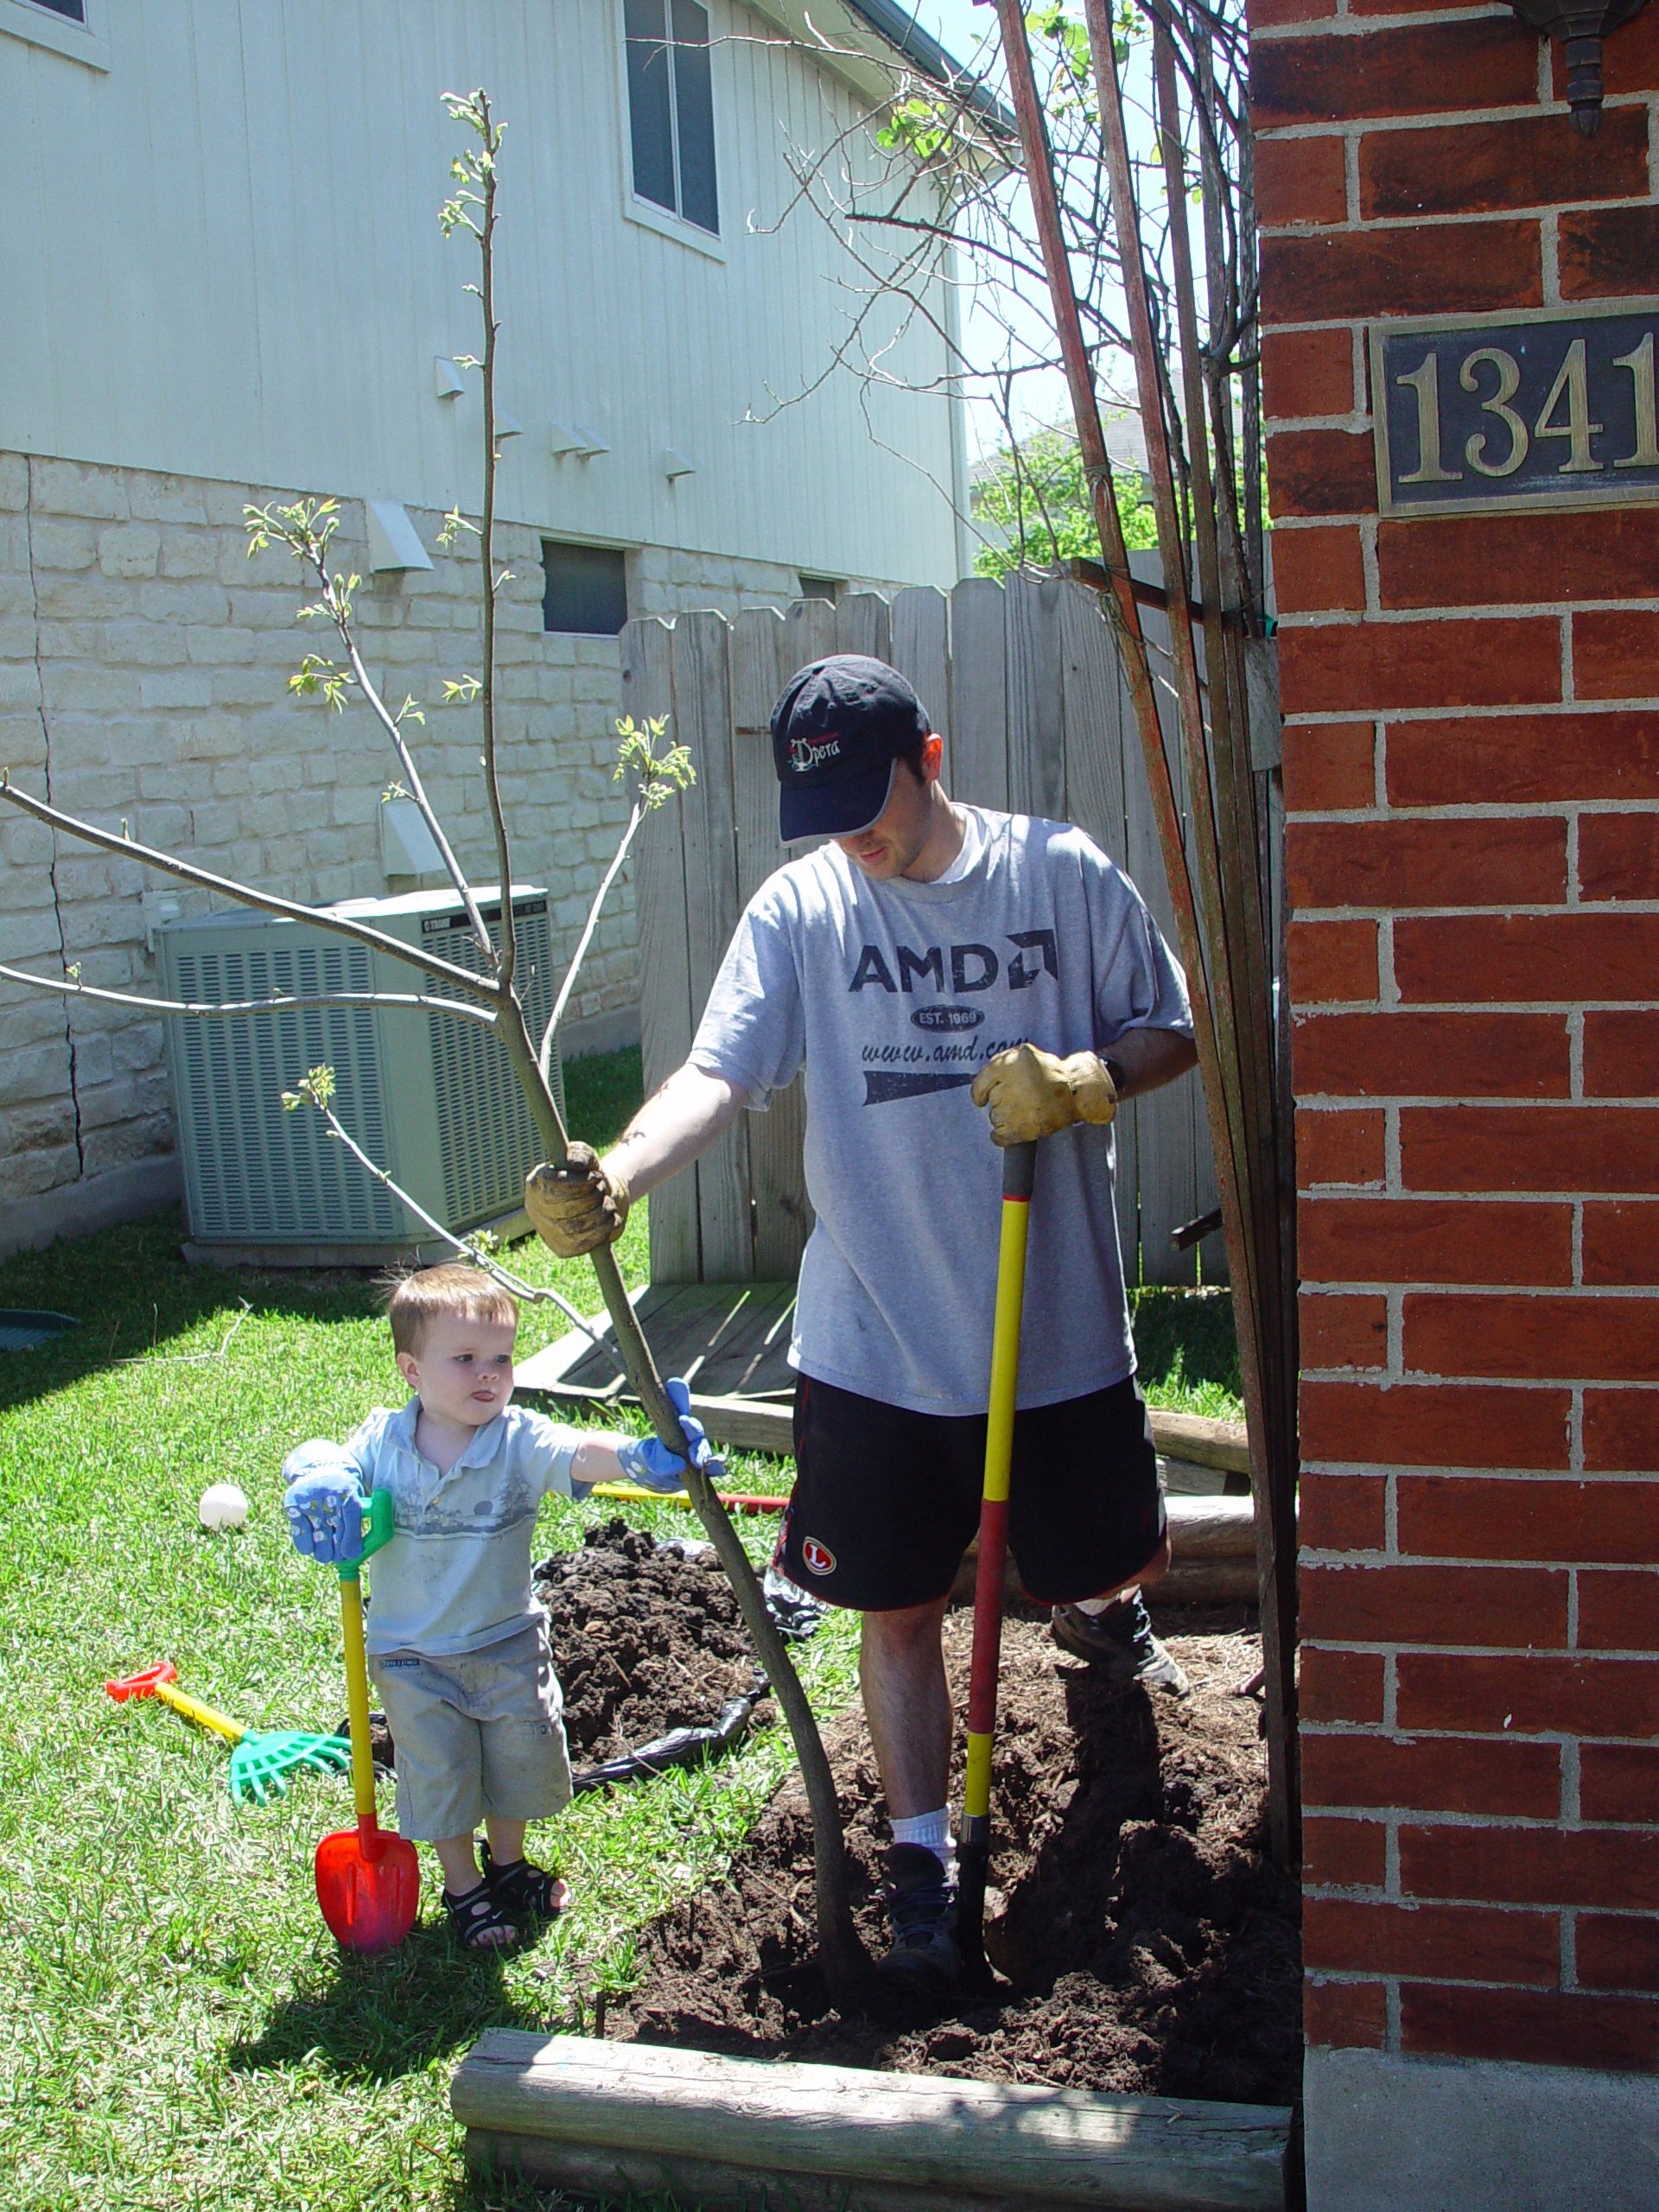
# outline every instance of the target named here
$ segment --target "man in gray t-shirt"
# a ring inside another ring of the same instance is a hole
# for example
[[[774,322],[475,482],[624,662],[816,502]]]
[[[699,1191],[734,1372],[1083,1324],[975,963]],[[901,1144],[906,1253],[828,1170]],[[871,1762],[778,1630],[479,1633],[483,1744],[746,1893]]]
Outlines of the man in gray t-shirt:
[[[618,1233],[630,1202],[700,1155],[742,1108],[760,1110],[804,1067],[806,1185],[817,1218],[802,1263],[795,1332],[797,1482],[779,1549],[790,1578],[862,1614],[861,1685],[895,1835],[888,1868],[893,1974],[932,1992],[957,1976],[947,1785],[953,1719],[939,1637],[953,1573],[976,1523],[983,1453],[1001,1183],[997,1146],[1044,1136],[1033,1205],[1010,1504],[1010,1541],[1028,1592],[1053,1604],[1055,1641],[1122,1680],[1181,1694],[1185,1677],[1152,1634],[1139,1592],[1167,1566],[1168,1543],[1149,1429],[1138,1393],[1116,1230],[1111,1122],[1118,1100],[1179,1077],[1195,1060],[1185,981],[1134,887],[1081,831],[1064,825],[951,804],[940,781],[942,744],[907,683],[883,663],[840,655],[798,672],[772,722],[784,840],[830,840],[772,875],[747,906],[728,948],[687,1061],[644,1107],[602,1164],[579,1145],[564,1170],[537,1169],[525,1196],[539,1230],[563,1254],[587,1250]]]

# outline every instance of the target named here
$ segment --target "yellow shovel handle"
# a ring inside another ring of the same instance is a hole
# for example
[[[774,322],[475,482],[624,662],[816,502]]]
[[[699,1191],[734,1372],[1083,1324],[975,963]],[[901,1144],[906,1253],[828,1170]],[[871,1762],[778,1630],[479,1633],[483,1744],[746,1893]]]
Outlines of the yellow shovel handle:
[[[239,1742],[248,1732],[244,1726],[180,1690],[170,1681],[158,1681],[153,1685],[153,1694],[186,1718],[220,1735],[233,1744]]]
[[[360,1585],[358,1580],[341,1578],[340,1593],[351,1745],[353,1804],[358,1819],[372,1822],[377,1812],[370,1730],[370,1714]]]

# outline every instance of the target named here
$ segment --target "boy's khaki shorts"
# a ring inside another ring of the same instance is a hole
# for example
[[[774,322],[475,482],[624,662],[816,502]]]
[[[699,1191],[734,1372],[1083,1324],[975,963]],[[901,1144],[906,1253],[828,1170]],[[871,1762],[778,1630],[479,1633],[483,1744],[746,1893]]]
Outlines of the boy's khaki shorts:
[[[515,1821],[550,1817],[570,1802],[572,1789],[560,1688],[554,1673],[544,1624],[536,1622],[476,1652],[435,1659],[406,1649],[370,1656],[367,1665],[396,1745],[397,1817],[401,1834],[411,1840],[429,1841],[472,1834],[486,1815]]]

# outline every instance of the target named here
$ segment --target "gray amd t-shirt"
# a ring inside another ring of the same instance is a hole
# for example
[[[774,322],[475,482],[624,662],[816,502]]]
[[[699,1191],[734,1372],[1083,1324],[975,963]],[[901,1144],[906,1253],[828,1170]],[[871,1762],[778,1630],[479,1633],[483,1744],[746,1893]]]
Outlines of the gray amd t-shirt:
[[[723,961],[689,1057],[744,1089],[758,1109],[806,1063],[806,1185],[817,1217],[803,1260],[791,1362],[809,1376],[900,1407],[947,1415],[982,1412],[987,1403],[1000,1224],[1001,1159],[968,1086],[988,1058],[1023,1040],[1058,1054],[1106,1050],[1130,1027],[1192,1031],[1185,981],[1134,886],[1079,830],[1063,824],[969,809],[972,862],[955,880],[869,882],[832,842],[772,875],[747,906]],[[1112,1194],[1111,1129],[1077,1124],[1041,1145],[1030,1228],[1019,1403],[1051,1404],[1108,1386],[1135,1370]]]

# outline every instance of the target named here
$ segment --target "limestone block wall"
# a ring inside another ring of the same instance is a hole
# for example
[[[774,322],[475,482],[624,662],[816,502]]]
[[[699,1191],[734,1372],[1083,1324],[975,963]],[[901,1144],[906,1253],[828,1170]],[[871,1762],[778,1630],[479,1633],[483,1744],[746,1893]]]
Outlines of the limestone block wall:
[[[385,893],[377,814],[397,763],[361,703],[339,713],[289,695],[286,680],[303,651],[328,642],[295,618],[306,594],[294,563],[278,548],[249,559],[243,508],[283,496],[264,487],[0,454],[0,766],[55,804],[266,890],[314,902]],[[175,1137],[160,1023],[128,1009],[42,997],[0,979],[0,1249],[169,1193]],[[543,633],[539,533],[506,525],[497,544],[515,574],[499,599],[498,744],[517,875],[552,887],[556,953],[569,956],[626,815],[611,774],[621,687],[617,641]],[[421,770],[464,866],[480,881],[493,876],[476,709],[441,705],[442,678],[477,668],[481,596],[472,540],[444,555],[436,514],[413,514],[434,568],[372,579],[362,505],[346,502],[336,544],[340,565],[365,577],[358,601],[367,658],[391,702],[413,693],[427,718],[413,734]],[[143,993],[155,986],[146,935],[158,897],[177,898],[185,914],[206,909],[208,894],[60,837],[0,805],[0,960],[53,973],[77,962],[86,983]],[[654,546],[629,556],[632,610],[656,613],[785,602],[799,587],[792,569]],[[576,1021],[622,1014],[637,1001],[637,944],[631,880],[624,878],[601,921],[571,1014]]]

